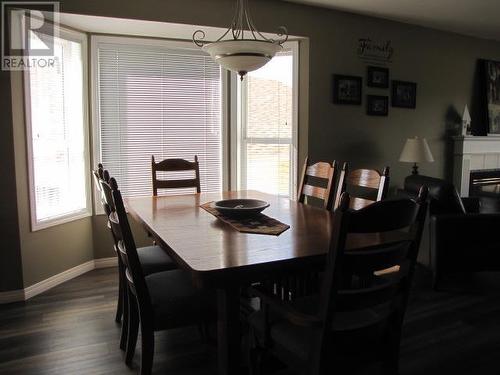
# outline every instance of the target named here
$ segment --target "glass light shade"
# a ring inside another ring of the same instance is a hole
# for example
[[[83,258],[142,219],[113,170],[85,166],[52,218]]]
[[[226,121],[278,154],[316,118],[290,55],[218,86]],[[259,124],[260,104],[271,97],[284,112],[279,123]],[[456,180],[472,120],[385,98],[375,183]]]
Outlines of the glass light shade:
[[[238,73],[242,77],[247,73],[259,69],[272,59],[282,48],[281,44],[266,41],[254,40],[227,40],[207,44],[202,47],[203,50],[210,54],[213,59],[224,68]]]
[[[413,137],[415,138],[409,138],[406,142],[400,156],[399,161],[404,162],[409,162],[413,163],[422,162],[433,162],[434,159],[427,142],[425,138]]]

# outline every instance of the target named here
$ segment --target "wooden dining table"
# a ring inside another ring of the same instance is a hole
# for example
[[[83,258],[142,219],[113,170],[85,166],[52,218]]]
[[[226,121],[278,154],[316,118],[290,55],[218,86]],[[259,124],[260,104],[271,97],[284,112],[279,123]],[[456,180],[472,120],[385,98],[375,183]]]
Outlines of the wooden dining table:
[[[240,288],[250,282],[258,281],[276,272],[313,267],[323,263],[329,247],[333,218],[333,214],[329,211],[300,203],[286,198],[255,191],[228,191],[217,193],[205,193],[186,195],[130,198],[126,199],[126,205],[130,214],[154,237],[156,241],[181,268],[190,273],[194,284],[201,288],[215,288],[217,293],[218,325],[218,374],[239,374],[240,358]],[[271,205],[263,213],[288,225],[289,229],[277,236],[271,235],[241,233],[199,206],[207,202],[235,198],[254,198],[267,201]],[[399,240],[395,236],[385,237],[381,234],[360,234],[348,238],[348,248],[364,247]]]

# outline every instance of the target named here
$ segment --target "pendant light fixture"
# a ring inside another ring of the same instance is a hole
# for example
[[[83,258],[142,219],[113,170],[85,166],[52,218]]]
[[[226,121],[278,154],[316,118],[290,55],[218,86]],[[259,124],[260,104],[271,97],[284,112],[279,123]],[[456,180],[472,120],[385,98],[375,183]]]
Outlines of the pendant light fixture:
[[[193,33],[193,42],[203,50],[210,54],[215,61],[224,68],[238,73],[242,80],[247,73],[258,69],[268,63],[278,52],[282,50],[282,45],[288,38],[288,34],[287,29],[283,26],[280,27],[276,40],[267,38],[255,28],[248,7],[248,0],[236,0],[236,11],[234,17],[230,26],[222,36],[214,42],[208,43],[204,42],[205,34],[204,30],[198,30]]]

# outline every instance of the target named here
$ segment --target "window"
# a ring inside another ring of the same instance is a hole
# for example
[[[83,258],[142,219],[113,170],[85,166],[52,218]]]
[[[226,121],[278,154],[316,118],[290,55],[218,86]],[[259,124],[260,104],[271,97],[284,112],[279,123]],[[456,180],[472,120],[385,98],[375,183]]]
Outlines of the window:
[[[91,215],[89,183],[88,142],[88,128],[86,112],[86,35],[61,29],[58,37],[54,37],[54,67],[33,67],[25,72],[25,88],[30,196],[32,231]],[[35,33],[30,32],[30,43],[36,44],[39,40]]]
[[[94,64],[96,117],[95,141],[97,157],[116,179],[124,196],[146,196],[152,194],[151,179],[151,158],[153,154],[157,162],[167,158],[181,158],[192,160],[197,154],[200,165],[201,189],[205,192],[221,191],[223,185],[222,176],[222,102],[222,76],[220,67],[207,55],[187,43],[117,37],[96,36],[92,39]]]
[[[240,128],[239,153],[240,157],[239,170],[239,189],[257,190],[289,197],[295,196],[296,166],[296,100],[295,65],[297,61],[294,44],[290,42],[288,47],[271,60],[268,64],[254,72],[249,73],[240,85]]]

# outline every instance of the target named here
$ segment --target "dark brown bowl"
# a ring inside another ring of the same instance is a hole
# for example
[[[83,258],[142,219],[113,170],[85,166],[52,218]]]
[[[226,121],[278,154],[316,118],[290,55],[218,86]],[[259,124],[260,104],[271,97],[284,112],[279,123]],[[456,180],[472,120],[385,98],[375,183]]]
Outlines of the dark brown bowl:
[[[255,199],[229,199],[215,202],[214,207],[221,213],[227,216],[240,217],[246,217],[253,216],[258,214],[268,207],[269,207],[269,203],[261,200]]]

